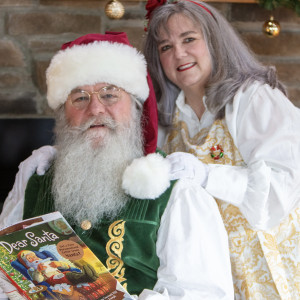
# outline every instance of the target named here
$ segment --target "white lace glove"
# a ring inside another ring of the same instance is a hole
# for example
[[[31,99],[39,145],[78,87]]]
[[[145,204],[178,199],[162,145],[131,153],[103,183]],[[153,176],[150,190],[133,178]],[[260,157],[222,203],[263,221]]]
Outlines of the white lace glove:
[[[175,152],[165,157],[171,162],[170,180],[174,180],[182,178],[195,178],[199,183],[202,187],[206,187],[209,170],[209,167],[193,155],[188,153],[182,152]]]
[[[19,170],[15,178],[15,182],[13,188],[8,195],[3,206],[2,212],[0,218],[0,227],[6,226],[19,221],[22,220],[24,199],[25,190],[29,179],[36,171],[38,175],[43,175],[48,168],[56,153],[56,149],[52,146],[45,146],[33,151],[31,156],[22,162],[19,166]]]

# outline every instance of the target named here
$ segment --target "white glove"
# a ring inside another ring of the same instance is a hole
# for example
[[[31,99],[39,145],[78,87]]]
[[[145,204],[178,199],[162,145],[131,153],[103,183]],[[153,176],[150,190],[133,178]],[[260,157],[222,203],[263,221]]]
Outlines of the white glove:
[[[188,153],[182,152],[174,152],[166,157],[169,161],[171,163],[170,180],[174,180],[182,178],[195,178],[203,188],[206,186],[208,177],[209,169],[208,165],[203,163],[197,158],[193,155]]]
[[[51,162],[56,154],[57,150],[52,146],[45,146],[33,151],[31,156],[30,156],[22,162],[20,163],[18,172],[15,179],[15,185],[19,186],[26,187],[29,179],[35,172],[39,175],[44,175],[46,171],[47,171],[49,167]]]
[[[45,173],[48,169],[57,152],[56,148],[52,146],[45,146],[33,151],[31,156],[29,157],[20,164],[19,168],[20,170],[21,165],[24,165],[28,172],[31,172],[30,177],[35,172],[35,170],[38,175],[44,175]]]
[[[55,155],[57,150],[52,146],[45,146],[33,151],[31,156],[22,162],[19,166],[19,170],[15,178],[15,182],[13,188],[8,195],[4,203],[2,211],[0,218],[0,227],[6,226],[19,221],[22,220],[24,199],[25,190],[29,179],[36,171],[38,175],[43,175],[48,168]]]

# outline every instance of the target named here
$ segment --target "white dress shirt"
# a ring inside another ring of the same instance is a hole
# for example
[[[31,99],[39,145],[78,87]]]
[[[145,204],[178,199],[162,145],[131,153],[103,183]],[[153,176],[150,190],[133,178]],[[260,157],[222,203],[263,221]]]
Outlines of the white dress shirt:
[[[245,90],[241,87],[235,96],[232,104],[227,104],[225,111],[225,121],[232,138],[242,157],[247,166],[239,167],[217,164],[211,164],[207,182],[206,189],[212,196],[238,206],[253,228],[264,230],[277,225],[295,208],[299,206],[300,198],[300,110],[293,105],[279,89],[273,89],[268,85],[256,82]],[[179,120],[186,123],[191,137],[195,136],[200,130],[211,126],[214,121],[214,115],[206,110],[200,121],[189,105],[185,104],[183,91],[181,92],[176,102],[179,113]],[[159,139],[160,147],[164,144],[167,131],[160,126]]]

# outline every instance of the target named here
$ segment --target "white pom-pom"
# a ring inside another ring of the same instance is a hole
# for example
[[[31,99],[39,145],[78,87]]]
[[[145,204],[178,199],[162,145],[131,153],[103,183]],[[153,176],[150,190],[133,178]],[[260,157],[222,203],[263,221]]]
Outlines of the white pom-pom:
[[[122,186],[125,192],[135,198],[142,199],[154,199],[160,196],[170,185],[169,172],[170,174],[170,164],[168,160],[164,158],[159,154],[152,153],[144,157],[136,159],[127,167],[123,175],[123,179]]]

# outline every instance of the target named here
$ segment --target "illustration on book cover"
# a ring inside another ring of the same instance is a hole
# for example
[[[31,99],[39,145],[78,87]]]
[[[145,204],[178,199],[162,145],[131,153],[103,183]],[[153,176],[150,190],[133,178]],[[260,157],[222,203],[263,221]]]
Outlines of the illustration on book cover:
[[[92,299],[114,300],[131,299],[130,295],[126,292],[117,280],[113,277],[102,263],[75,233],[64,218],[59,214],[61,217],[22,229],[6,235],[0,236],[0,265],[6,276],[16,287],[21,294],[28,299],[73,299],[77,300]]]

